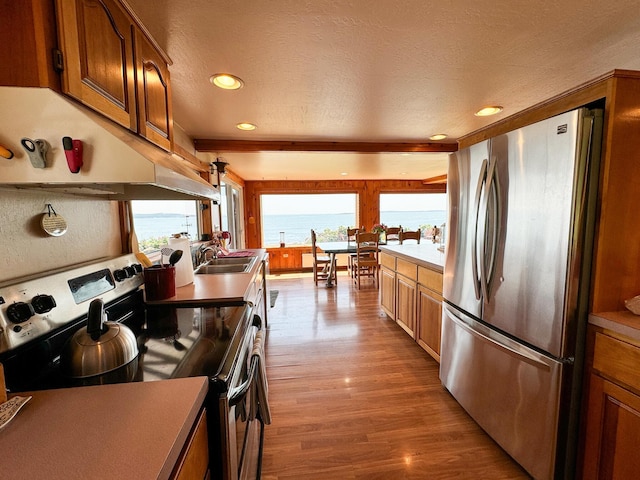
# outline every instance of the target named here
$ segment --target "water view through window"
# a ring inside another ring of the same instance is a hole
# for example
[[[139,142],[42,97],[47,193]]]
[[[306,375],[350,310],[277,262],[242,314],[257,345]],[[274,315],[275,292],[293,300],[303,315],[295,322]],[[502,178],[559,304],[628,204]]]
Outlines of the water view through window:
[[[319,242],[342,241],[346,240],[346,228],[358,226],[356,218],[357,194],[265,194],[261,196],[262,208],[262,229],[263,233],[262,246],[267,247],[275,247],[280,245],[280,232],[284,232],[284,246],[311,245],[310,230],[315,229]],[[446,194],[407,193],[403,194],[380,194],[380,210],[381,222],[388,226],[401,226],[406,230],[415,230],[420,228],[425,235],[431,227],[439,227],[446,222]],[[364,225],[368,230],[374,225]]]
[[[284,246],[305,245],[311,245],[310,230],[314,229],[320,242],[346,240],[346,228],[354,226],[356,222],[356,216],[357,194],[301,194],[279,195],[265,194],[261,196],[262,212],[262,227],[263,233],[262,246],[267,247],[280,246],[280,232],[284,232]]]
[[[165,201],[145,200],[131,201],[136,234],[138,238],[140,250],[146,253],[152,252],[167,245],[169,236],[178,233],[187,232],[191,240],[198,239],[197,210],[197,202],[189,200],[171,200]]]

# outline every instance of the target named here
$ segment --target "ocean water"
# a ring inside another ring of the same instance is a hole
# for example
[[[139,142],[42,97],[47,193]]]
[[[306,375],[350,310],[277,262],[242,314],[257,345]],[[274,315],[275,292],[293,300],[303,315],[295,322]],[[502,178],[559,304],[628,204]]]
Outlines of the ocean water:
[[[314,229],[321,238],[324,231],[337,231],[339,227],[355,227],[355,215],[349,213],[339,214],[278,215],[264,215],[263,220],[263,246],[278,246],[280,242],[280,232],[284,232],[285,245],[310,245],[310,230]],[[198,239],[196,220],[193,216],[187,216],[179,214],[139,214],[134,216],[136,232],[139,241],[165,236],[185,231],[189,233],[191,239]],[[389,211],[381,212],[382,222],[389,226],[396,226],[401,225],[406,229],[412,230],[429,225],[440,225],[446,222],[446,212],[438,210],[409,212],[405,211]],[[364,227],[371,228],[371,224]]]

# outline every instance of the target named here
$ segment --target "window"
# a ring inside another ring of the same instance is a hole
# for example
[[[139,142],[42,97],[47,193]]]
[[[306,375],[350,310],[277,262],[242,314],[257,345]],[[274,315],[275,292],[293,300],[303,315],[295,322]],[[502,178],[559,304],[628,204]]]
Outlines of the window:
[[[261,195],[262,225],[262,247],[275,247],[280,245],[280,233],[283,232],[285,246],[304,245],[311,245],[310,232],[311,228],[315,230],[319,241],[331,241],[346,240],[346,229],[356,225],[356,216],[357,194],[284,194],[280,195],[270,194]]]
[[[447,216],[447,198],[446,194],[423,193],[408,193],[406,194],[380,194],[380,219],[383,224],[393,227],[402,226],[404,230],[412,230],[421,229],[424,237],[429,237],[431,227],[439,227],[446,222]]]
[[[168,244],[168,239],[172,234],[187,232],[191,240],[198,239],[198,221],[197,212],[198,202],[194,200],[166,200],[160,201],[150,200],[131,201],[136,235],[138,239],[140,251],[148,254],[157,250]]]

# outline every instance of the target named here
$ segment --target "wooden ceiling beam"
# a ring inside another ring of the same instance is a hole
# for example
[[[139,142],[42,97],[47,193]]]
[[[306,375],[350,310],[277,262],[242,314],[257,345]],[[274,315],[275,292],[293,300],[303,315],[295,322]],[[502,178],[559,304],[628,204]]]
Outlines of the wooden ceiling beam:
[[[194,139],[194,145],[197,151],[204,152],[250,152],[273,151],[310,152],[340,152],[363,153],[429,153],[454,152],[458,150],[457,143],[410,143],[376,142],[327,142],[305,141],[248,141],[204,139]]]
[[[441,175],[428,178],[423,180],[422,183],[426,185],[437,184],[446,184],[447,182],[447,174],[443,174],[445,175]]]

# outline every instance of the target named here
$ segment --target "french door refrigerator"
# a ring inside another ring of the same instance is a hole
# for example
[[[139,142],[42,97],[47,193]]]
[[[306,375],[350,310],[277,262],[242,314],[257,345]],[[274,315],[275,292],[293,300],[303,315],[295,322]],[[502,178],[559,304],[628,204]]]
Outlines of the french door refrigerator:
[[[574,475],[576,438],[580,404],[580,382],[587,315],[587,302],[602,128],[602,110],[581,108],[479,143],[451,155],[448,172],[449,230],[444,270],[443,315],[440,377],[443,384],[463,407],[494,440],[536,479],[570,478]]]

